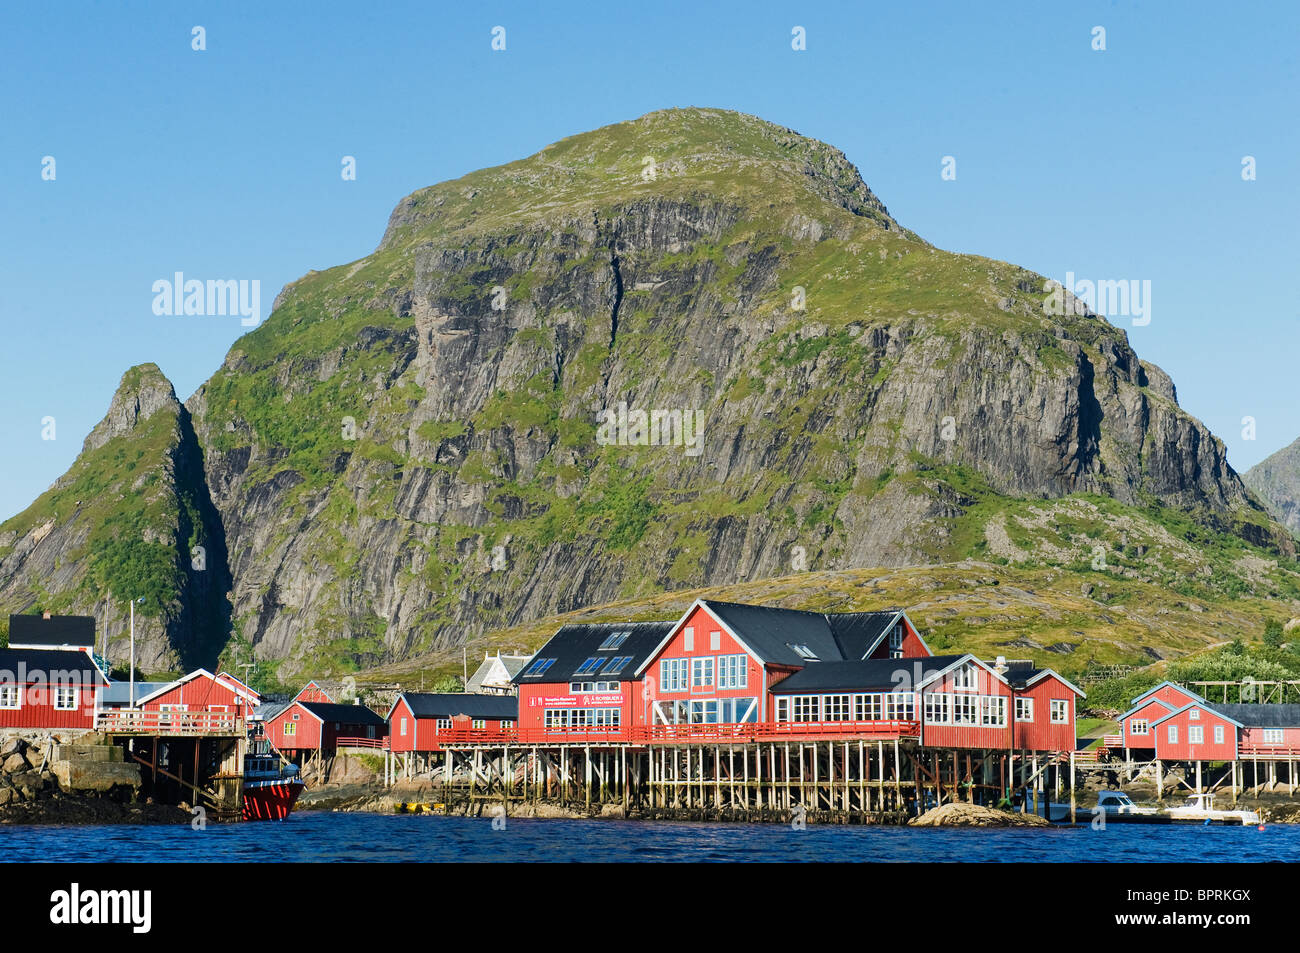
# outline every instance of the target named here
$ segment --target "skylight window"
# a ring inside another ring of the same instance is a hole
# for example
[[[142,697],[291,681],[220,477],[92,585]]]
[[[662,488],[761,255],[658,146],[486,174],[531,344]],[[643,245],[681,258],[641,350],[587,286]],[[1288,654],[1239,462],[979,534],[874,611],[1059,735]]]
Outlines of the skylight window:
[[[626,666],[630,662],[632,657],[624,656],[626,657],[618,657],[611,659],[602,672],[603,675],[618,675]]]
[[[630,631],[617,631],[608,636],[599,647],[598,651],[610,651],[615,650],[620,647],[630,634]]]
[[[555,662],[556,658],[545,658],[534,661],[524,673],[523,677],[539,677],[545,673]]]
[[[812,661],[818,660],[818,656],[805,644],[787,643],[788,647],[792,649],[799,657],[805,660]]]
[[[603,664],[605,660],[599,657],[589,657],[575,672],[576,675],[584,675],[593,674]]]

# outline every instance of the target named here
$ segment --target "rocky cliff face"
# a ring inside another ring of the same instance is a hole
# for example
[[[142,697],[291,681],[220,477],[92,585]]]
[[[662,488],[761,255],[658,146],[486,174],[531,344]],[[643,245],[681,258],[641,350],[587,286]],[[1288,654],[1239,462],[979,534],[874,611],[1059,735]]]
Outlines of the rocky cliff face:
[[[1300,534],[1300,439],[1255,465],[1243,475],[1244,481],[1259,497],[1273,516],[1294,533]]]
[[[24,513],[0,526],[0,604],[7,613],[40,609],[95,615],[100,639],[107,633],[108,657],[113,666],[125,670],[129,663],[129,599],[141,599],[136,608],[136,665],[145,672],[165,672],[211,662],[228,639],[230,582],[220,518],[207,494],[202,457],[189,416],[160,370],[150,363],[127,371],[104,419],[90,433],[74,466]]]
[[[562,141],[529,159],[417,192],[397,205],[379,248],[364,260],[305,277],[283,291],[267,323],[236,343],[221,369],[188,402],[209,494],[227,547],[237,637],[288,673],[314,664],[369,664],[456,642],[485,629],[636,594],[775,576],[795,569],[906,565],[968,556],[997,500],[1099,494],[1136,507],[1167,507],[1276,551],[1291,552],[1292,540],[1265,516],[1226,463],[1222,443],[1179,408],[1168,376],[1137,358],[1123,333],[1092,314],[1045,315],[1043,278],[1002,262],[941,252],[898,225],[838,150],[750,117],[707,110],[672,110]],[[130,424],[130,406],[105,420],[106,434]]]

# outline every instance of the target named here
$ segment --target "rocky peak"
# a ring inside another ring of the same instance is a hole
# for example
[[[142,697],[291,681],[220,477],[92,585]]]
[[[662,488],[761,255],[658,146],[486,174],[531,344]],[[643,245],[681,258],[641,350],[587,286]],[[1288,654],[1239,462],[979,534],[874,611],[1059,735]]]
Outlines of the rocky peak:
[[[179,413],[180,405],[172,385],[155,363],[145,363],[131,368],[123,376],[105,416],[93,429],[83,443],[82,453],[99,448],[115,437],[128,434],[163,408]]]

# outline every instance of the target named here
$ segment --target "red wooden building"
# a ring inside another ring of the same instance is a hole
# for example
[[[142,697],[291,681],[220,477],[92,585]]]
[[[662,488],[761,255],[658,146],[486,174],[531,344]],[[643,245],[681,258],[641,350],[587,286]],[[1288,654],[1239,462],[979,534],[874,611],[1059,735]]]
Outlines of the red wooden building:
[[[8,648],[0,650],[0,728],[43,729],[93,729],[101,693],[109,683],[88,650]]]
[[[338,747],[362,747],[383,748],[387,732],[387,724],[382,716],[360,704],[351,705],[317,702],[295,701],[263,723],[265,735],[276,748],[285,753],[311,751],[333,756]]]
[[[398,695],[387,717],[390,750],[400,753],[424,753],[440,751],[445,743],[471,743],[476,740],[493,741],[514,730],[518,716],[518,700],[515,696],[468,693],[403,693]]]
[[[1131,708],[1119,717],[1124,747],[1130,751],[1136,751],[1141,754],[1154,753],[1156,746],[1155,734],[1152,729],[1153,723],[1174,711],[1194,702],[1206,703],[1204,699],[1197,694],[1170,681],[1164,681],[1134,698],[1131,703]]]
[[[1076,705],[1083,692],[1053,671],[1022,663],[985,663],[970,655],[934,656],[904,612],[820,613],[698,599],[677,622],[567,626],[561,629],[519,674],[520,739],[589,740],[594,737],[613,742],[704,739],[710,737],[836,736],[915,737],[932,746],[1061,751],[1074,750]]]
[[[137,697],[135,706],[144,724],[161,728],[205,729],[214,731],[239,729],[260,702],[260,694],[226,673],[213,674],[204,669],[198,669],[178,679]],[[125,724],[128,716],[121,714],[115,718]]]

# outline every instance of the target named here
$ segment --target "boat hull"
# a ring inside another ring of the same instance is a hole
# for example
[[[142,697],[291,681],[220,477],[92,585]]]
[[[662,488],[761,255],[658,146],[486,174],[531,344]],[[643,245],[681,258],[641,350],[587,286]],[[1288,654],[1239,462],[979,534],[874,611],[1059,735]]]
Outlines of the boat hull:
[[[293,779],[246,782],[243,791],[242,819],[248,821],[271,820],[282,820],[289,816],[298,797],[305,786],[300,780]]]

